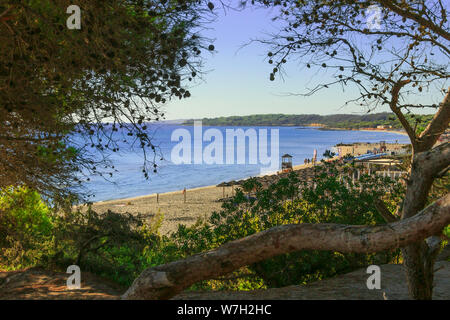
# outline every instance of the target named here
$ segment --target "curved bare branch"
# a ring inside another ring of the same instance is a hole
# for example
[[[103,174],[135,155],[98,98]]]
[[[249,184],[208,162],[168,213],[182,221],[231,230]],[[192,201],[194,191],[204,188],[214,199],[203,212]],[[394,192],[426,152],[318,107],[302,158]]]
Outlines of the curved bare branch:
[[[214,250],[198,254],[187,258],[145,270],[121,298],[127,299],[168,299],[197,282],[226,274],[243,266],[255,263],[281,254],[308,249],[313,250],[332,250],[344,252],[372,252],[401,247],[440,233],[443,227],[450,223],[450,193],[443,197],[413,217],[389,224],[378,226],[354,226],[335,224],[296,224],[278,226],[242,239],[230,242]]]

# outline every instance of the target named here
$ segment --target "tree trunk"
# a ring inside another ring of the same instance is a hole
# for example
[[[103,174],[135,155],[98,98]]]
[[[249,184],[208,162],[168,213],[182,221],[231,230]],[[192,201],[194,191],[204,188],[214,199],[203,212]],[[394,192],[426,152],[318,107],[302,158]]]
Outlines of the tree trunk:
[[[422,241],[408,246],[402,249],[402,253],[404,261],[404,265],[406,273],[408,285],[409,294],[413,299],[424,300],[432,300],[433,281],[434,275],[432,268],[434,265],[434,261],[429,261],[426,255],[427,248],[425,242]],[[426,268],[426,265],[431,266],[431,270]]]
[[[412,156],[412,160],[402,215],[402,219],[406,219],[411,217],[424,208],[427,202],[428,194],[434,180],[434,176],[440,171],[447,167],[450,159],[450,150],[449,143],[444,143],[434,149],[418,153]],[[421,241],[402,248],[402,252],[410,296],[414,299],[425,300],[431,300],[432,296],[434,275],[434,265],[439,245],[440,244],[431,246],[424,241]]]
[[[133,283],[122,298],[127,299],[168,299],[197,282],[227,274],[243,266],[249,265],[278,255],[301,250],[328,250],[360,253],[375,252],[404,246],[442,232],[443,227],[450,223],[450,193],[443,197],[413,217],[389,224],[377,226],[353,226],[334,224],[309,224],[287,225],[278,226],[242,239],[230,242],[214,250],[202,253],[180,260],[145,270]]]

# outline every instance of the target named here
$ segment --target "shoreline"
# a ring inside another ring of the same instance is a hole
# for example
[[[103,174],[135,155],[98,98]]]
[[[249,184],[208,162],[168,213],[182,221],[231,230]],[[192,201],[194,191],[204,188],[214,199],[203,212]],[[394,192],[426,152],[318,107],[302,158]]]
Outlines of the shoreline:
[[[169,191],[160,193],[153,193],[139,196],[123,198],[104,200],[93,202],[93,205],[100,204],[102,205],[107,204],[115,204],[115,202],[120,202],[141,200],[155,197],[159,194],[159,196],[168,196],[178,194],[182,194],[184,189],[179,189],[174,191]],[[186,192],[195,191],[200,191],[205,189],[218,188],[223,188],[218,186],[220,183],[217,184],[191,188],[186,188]],[[255,177],[261,177],[275,175],[281,171],[279,169],[278,171],[270,172],[263,174],[252,176],[244,177],[238,180],[238,181],[242,180],[246,180]],[[303,164],[293,165],[293,170],[295,171],[300,170],[311,167],[314,165],[311,163],[309,164]],[[329,161],[338,159],[338,157],[333,157],[335,158],[324,160]],[[319,161],[316,163],[320,163],[320,159]]]
[[[374,129],[366,128],[359,129],[351,128],[340,128],[330,127],[315,125],[303,125],[287,124],[282,125],[233,125],[235,126],[227,125],[206,125],[204,126],[221,127],[296,127],[299,129],[314,129],[324,131],[351,131],[374,132],[378,132],[393,133],[408,136],[408,135],[404,130],[398,129],[382,129],[372,128]],[[186,123],[182,123],[179,125],[186,126],[193,126],[192,122],[188,124]]]
[[[352,131],[371,132],[379,133],[382,132],[387,133],[391,133],[407,136],[409,135],[404,131],[397,129],[397,130],[377,129],[362,129],[342,128],[338,128],[318,127],[310,127],[313,128],[317,128],[317,130],[326,131]]]
[[[110,210],[117,213],[143,214],[148,217],[145,219],[150,223],[157,221],[161,218],[159,232],[162,235],[168,235],[176,231],[181,224],[188,226],[195,224],[200,219],[207,220],[214,211],[221,211],[223,201],[235,194],[235,189],[239,185],[227,186],[210,185],[206,186],[187,189],[185,194],[182,189],[163,193],[156,193],[140,196],[120,199],[116,199],[96,202],[92,204],[92,209],[100,213]],[[294,165],[292,170],[299,171],[313,167],[313,163],[307,164]],[[255,177],[264,177],[277,176],[280,171],[275,172],[271,172]],[[237,181],[245,180],[251,177],[247,177]],[[330,161],[336,159],[336,157],[325,161]],[[82,205],[76,207],[86,208]],[[316,165],[320,165],[319,161]]]
[[[240,185],[228,186],[224,186],[211,185],[187,189],[185,194],[182,190],[172,191],[164,193],[144,195],[135,197],[102,201],[93,203],[91,208],[100,213],[110,210],[117,213],[121,213],[142,214],[147,216],[147,221],[151,223],[162,218],[159,231],[161,235],[168,235],[173,232],[177,231],[179,225],[191,226],[201,219],[205,220],[215,211],[217,212],[221,210],[223,201],[235,194],[235,189]],[[292,170],[299,171],[313,167],[313,163],[307,164],[294,165]],[[270,173],[258,176],[263,177],[278,176],[279,171],[276,173]],[[324,161],[332,161],[338,157],[335,157]],[[239,180],[240,181],[250,178],[249,177]],[[319,161],[316,165],[320,165]]]
[[[112,204],[115,202],[133,201],[140,200],[148,198],[156,197],[159,194],[159,196],[167,195],[180,194],[183,192],[183,189],[177,189],[179,190],[164,192],[165,193],[155,193],[138,196],[134,197],[122,198],[108,200],[104,200],[96,202],[93,202],[93,204]],[[206,186],[190,188],[186,188],[186,192],[193,191],[197,191],[210,188],[217,187],[216,185],[210,185]]]
[[[234,195],[236,186],[217,186],[224,182],[220,182],[216,184],[186,189],[186,193],[184,193],[182,188],[177,190],[160,193],[155,193],[132,197],[107,200],[92,203],[92,209],[100,213],[110,210],[117,213],[144,214],[148,222],[156,221],[161,218],[159,233],[162,235],[168,235],[173,232],[177,231],[179,225],[185,225],[189,227],[197,222],[199,218],[206,220],[213,212],[217,212],[221,210],[224,199]],[[254,177],[260,178],[267,183],[274,180],[269,177],[277,175],[281,170],[274,172],[267,172],[257,175],[244,177],[234,182],[239,182]],[[307,170],[313,166],[313,163],[293,165],[293,170],[297,171]],[[332,161],[339,157],[335,157],[331,159],[323,159],[326,161]],[[392,132],[398,134],[407,134],[403,132]],[[320,166],[320,160],[315,164]],[[82,204],[76,207],[86,207]],[[368,130],[367,131],[373,132],[376,130]],[[388,132],[384,130],[381,132]]]
[[[370,132],[380,132],[393,133],[402,135],[407,136],[409,135],[404,131],[396,130],[372,130],[364,129],[360,129],[357,131]]]
[[[155,193],[138,196],[133,197],[121,198],[106,200],[95,202],[92,204],[104,204],[108,203],[111,204],[114,202],[132,201],[137,200],[154,197],[158,195],[168,195],[182,193],[184,189],[178,189],[178,190],[163,192],[164,193]],[[312,127],[319,130],[340,131],[351,131],[374,132],[384,132],[398,134],[408,136],[405,131],[376,129],[375,130],[363,129],[334,128]],[[191,188],[186,188],[186,191],[193,191],[200,190],[206,188],[212,188],[223,182],[219,182],[218,184]],[[293,165],[293,170],[300,170],[312,166],[312,164],[300,164],[296,165]],[[268,176],[271,175],[276,174],[280,171],[273,172],[269,172],[255,176],[256,177]],[[254,176],[251,176],[240,178],[240,180],[245,180],[250,178]],[[338,157],[332,158],[334,159]]]
[[[110,210],[116,213],[129,213],[135,215],[141,214],[147,216],[146,221],[150,223],[156,222],[160,219],[160,227],[158,231],[161,235],[168,235],[177,230],[180,224],[190,226],[196,223],[198,219],[206,219],[215,211],[220,211],[222,204],[222,198],[231,196],[234,191],[233,187],[218,187],[214,185],[187,189],[185,195],[182,190],[173,191],[157,194],[152,194],[129,198],[110,200],[92,203],[92,209],[100,213]]]

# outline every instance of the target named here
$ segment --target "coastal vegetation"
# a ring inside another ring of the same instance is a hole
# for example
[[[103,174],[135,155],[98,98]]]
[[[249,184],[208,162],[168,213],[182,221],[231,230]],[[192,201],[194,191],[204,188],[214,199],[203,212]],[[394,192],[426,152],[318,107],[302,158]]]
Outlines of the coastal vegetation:
[[[336,154],[330,150],[327,149],[323,154],[324,157],[327,158],[331,159],[336,156]]]
[[[225,202],[221,211],[213,213],[209,220],[189,228],[181,226],[172,238],[190,255],[213,249],[231,241],[240,239],[281,225],[317,223],[335,223],[353,225],[378,225],[384,222],[374,205],[375,199],[382,198],[392,204],[401,197],[404,190],[398,182],[378,176],[365,176],[360,180],[352,182],[351,173],[355,169],[350,165],[342,167],[332,163],[324,163],[316,168],[314,183],[308,185],[306,181],[301,181],[295,172],[264,189],[260,183],[254,178],[247,180],[232,199]],[[332,251],[307,250],[280,255],[248,266],[233,276],[234,281],[227,280],[227,276],[214,281],[206,281],[203,283],[227,288],[245,284],[247,289],[260,285],[264,288],[303,284],[348,272],[372,264],[381,264],[399,261],[399,250],[393,249],[372,254]]]
[[[220,211],[214,213],[207,220],[201,219],[191,227],[180,225],[177,231],[168,235],[159,234],[158,229],[164,213],[151,217],[127,214],[119,214],[109,211],[101,215],[91,210],[74,210],[70,208],[51,208],[42,201],[37,193],[27,188],[9,189],[1,194],[0,200],[2,247],[3,253],[0,259],[0,269],[13,270],[36,266],[64,271],[68,264],[77,264],[85,271],[89,271],[127,286],[145,269],[216,248],[225,243],[281,225],[296,223],[336,223],[374,225],[384,223],[374,204],[376,199],[381,197],[388,203],[393,203],[402,197],[404,189],[399,182],[379,176],[364,176],[361,180],[353,182],[350,177],[353,167],[347,164],[340,172],[333,162],[316,168],[316,185],[308,185],[294,173],[265,189],[254,178],[247,180],[234,196],[224,202]],[[320,251],[314,250],[287,254],[254,264],[236,271],[233,276],[220,277],[215,280],[207,280],[194,285],[191,289],[250,289],[276,287],[307,283],[350,271],[369,264],[399,261],[399,250],[390,250],[373,254],[349,253],[334,251]]]
[[[330,128],[359,128],[386,125],[404,129],[411,141],[411,155],[403,160],[407,172],[400,182],[377,176],[364,175],[354,182],[349,176],[354,169],[351,164],[324,163],[318,167],[313,183],[299,180],[294,174],[264,188],[254,179],[249,180],[209,218],[189,227],[181,224],[175,234],[161,235],[158,231],[164,211],[150,217],[113,212],[99,213],[73,206],[83,192],[75,188],[94,175],[113,175],[114,167],[107,156],[118,151],[119,140],[143,152],[142,174],[147,178],[157,167],[158,150],[147,125],[164,117],[160,106],[172,99],[188,98],[191,94],[185,85],[201,72],[201,51],[214,51],[215,47],[198,33],[207,24],[216,7],[211,1],[186,0],[148,1],[78,1],[83,10],[83,28],[77,32],[65,30],[67,1],[14,1],[0,6],[0,115],[0,269],[9,271],[38,266],[48,269],[65,270],[71,263],[126,286],[125,299],[167,299],[186,289],[249,289],[301,284],[334,276],[369,264],[403,262],[411,299],[432,299],[434,264],[440,251],[448,243],[450,198],[449,188],[450,142],[436,144],[450,123],[450,95],[448,66],[450,35],[447,30],[448,17],[442,1],[371,1],[379,7],[383,29],[370,29],[362,19],[370,3],[363,1],[290,1],[248,1],[249,5],[270,9],[282,25],[275,35],[258,41],[267,47],[267,63],[274,66],[268,78],[273,81],[279,77],[288,59],[293,59],[302,67],[330,71],[334,78],[330,81],[320,78],[316,87],[300,95],[318,94],[336,84],[356,95],[350,102],[358,104],[371,116],[262,115],[205,120],[205,125],[303,125],[323,124]],[[434,116],[416,116],[411,110],[434,109]],[[379,106],[388,106],[393,113],[371,114]]]
[[[360,115],[350,114],[321,115],[311,114],[264,114],[244,116],[237,116],[210,118],[205,118],[201,119],[203,125],[208,126],[309,126],[313,125],[325,128],[351,129],[376,128],[379,126],[385,126],[390,129],[403,129],[402,125],[393,113],[384,112],[386,113],[377,113]],[[432,119],[433,115],[407,114],[405,116],[408,121],[417,125],[418,130],[422,131]],[[188,120],[183,123],[188,126],[193,124],[193,120]]]
[[[69,206],[57,208],[44,203],[37,193],[27,188],[9,188],[0,194],[0,229],[2,254],[0,258],[0,270],[19,270],[32,267],[63,271],[68,265],[77,264],[84,270],[112,280],[125,287],[130,286],[134,279],[144,270],[217,248],[226,243],[283,225],[309,223],[334,223],[350,225],[383,225],[385,220],[379,213],[376,204],[381,198],[391,211],[397,202],[404,197],[405,187],[400,181],[381,176],[363,175],[360,180],[352,180],[352,173],[357,169],[351,162],[344,165],[333,162],[324,162],[315,168],[315,184],[307,183],[294,172],[265,188],[254,177],[246,180],[233,196],[225,200],[220,211],[215,212],[207,219],[199,219],[196,224],[188,227],[181,224],[175,232],[165,235],[159,234],[159,227],[164,217],[163,212],[150,216],[115,213],[111,211],[100,214],[91,209],[77,210]],[[328,250],[307,250],[285,254],[240,268],[229,274],[193,284],[190,290],[250,290],[304,284],[346,273],[371,264],[398,263],[402,261],[400,251],[396,248],[373,253],[357,253]],[[431,203],[448,192],[450,175],[435,181]],[[448,227],[443,234],[450,236]]]
[[[227,243],[216,249],[167,264],[145,270],[125,293],[123,298],[168,298],[194,283],[231,272],[239,268],[270,259],[277,255],[308,249],[335,250],[354,252],[375,252],[398,246],[402,248],[402,255],[410,297],[414,299],[432,299],[435,261],[441,247],[442,230],[450,221],[448,213],[450,198],[448,193],[429,206],[431,187],[436,179],[447,173],[450,163],[450,145],[447,141],[435,147],[439,138],[448,128],[450,117],[450,95],[448,67],[449,55],[448,13],[442,1],[371,1],[274,1],[241,1],[240,3],[274,9],[273,19],[283,22],[276,32],[256,41],[267,47],[267,63],[273,68],[269,75],[270,82],[283,76],[288,60],[293,60],[303,68],[312,69],[317,75],[323,71],[333,75],[331,79],[316,77],[316,83],[302,92],[294,93],[298,96],[319,95],[334,85],[355,95],[347,103],[359,105],[368,113],[382,106],[388,106],[395,115],[410,139],[412,150],[406,181],[406,190],[403,199],[397,202],[394,211],[383,201],[376,202],[378,209],[386,218],[387,225],[377,227],[329,226],[321,224],[294,224],[277,227]],[[407,118],[411,110],[434,109],[434,116],[425,128]],[[377,8],[379,27],[368,24],[367,10]],[[437,94],[441,102],[434,102]]]

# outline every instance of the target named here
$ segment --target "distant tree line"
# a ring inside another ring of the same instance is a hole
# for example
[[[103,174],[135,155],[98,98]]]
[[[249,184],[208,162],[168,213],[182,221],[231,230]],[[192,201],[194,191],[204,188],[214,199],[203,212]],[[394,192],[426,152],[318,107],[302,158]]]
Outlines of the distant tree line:
[[[330,128],[350,128],[354,129],[365,128],[375,128],[381,125],[391,126],[395,129],[401,129],[402,125],[393,113],[383,112],[385,113],[378,113],[361,115],[347,114],[322,115],[312,114],[260,114],[245,116],[237,116],[210,118],[206,118],[202,119],[202,124],[210,126],[305,126],[313,124],[320,124]],[[424,115],[410,114],[405,116],[414,124],[415,122],[419,131],[427,125],[431,120],[434,115]],[[193,123],[193,120],[188,120],[183,123],[188,125]]]

